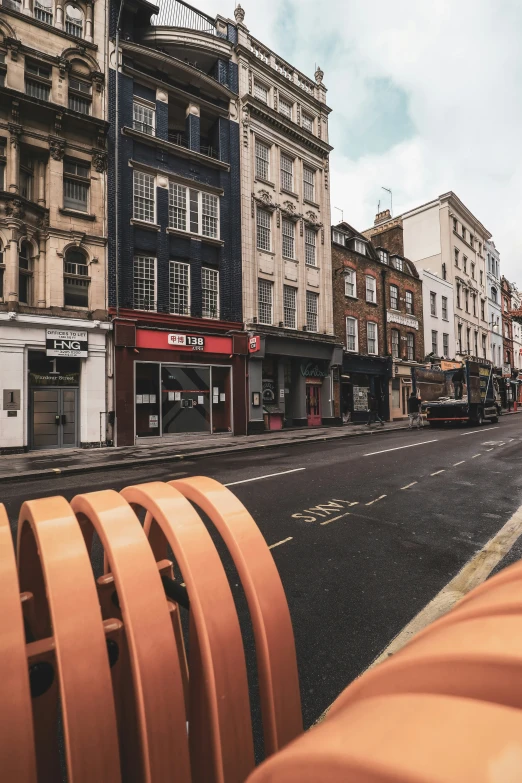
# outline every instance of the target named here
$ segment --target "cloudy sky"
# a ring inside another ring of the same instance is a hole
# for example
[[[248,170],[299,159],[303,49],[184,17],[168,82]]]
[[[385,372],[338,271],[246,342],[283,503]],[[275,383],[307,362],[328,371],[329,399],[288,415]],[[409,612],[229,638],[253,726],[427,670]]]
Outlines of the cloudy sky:
[[[246,13],[245,22],[252,34],[311,77],[317,63],[323,68],[331,109],[330,140],[335,149],[331,161],[332,197],[332,221],[340,220],[340,207],[346,219],[361,231],[372,224],[379,200],[383,209],[389,207],[389,195],[380,186],[392,188],[395,215],[452,189],[492,234],[501,255],[502,272],[522,289],[522,244],[519,226],[522,215],[522,50],[519,43],[522,26],[522,0],[287,0],[241,0]],[[208,13],[232,17],[235,3],[228,0],[191,0],[192,4]]]

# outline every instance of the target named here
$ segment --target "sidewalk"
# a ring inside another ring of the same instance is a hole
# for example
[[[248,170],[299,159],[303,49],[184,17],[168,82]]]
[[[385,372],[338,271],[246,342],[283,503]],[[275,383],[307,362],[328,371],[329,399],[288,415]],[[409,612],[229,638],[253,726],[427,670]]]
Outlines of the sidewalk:
[[[166,462],[214,455],[247,452],[257,449],[361,436],[406,429],[408,425],[407,420],[395,422],[386,422],[384,426],[377,425],[352,424],[335,427],[326,427],[270,432],[250,436],[216,435],[181,435],[174,440],[159,443],[159,439],[134,446],[117,448],[111,447],[84,449],[51,450],[0,456],[0,483],[57,475],[71,475],[87,471],[119,469],[123,467]]]

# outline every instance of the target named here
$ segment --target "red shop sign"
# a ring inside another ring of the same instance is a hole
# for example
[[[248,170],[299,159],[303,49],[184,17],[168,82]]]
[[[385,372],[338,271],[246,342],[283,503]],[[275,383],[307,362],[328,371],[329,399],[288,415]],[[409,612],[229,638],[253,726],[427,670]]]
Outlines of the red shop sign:
[[[257,352],[259,351],[261,346],[260,341],[260,336],[252,336],[254,337],[249,337],[249,341],[248,345],[250,354],[251,353]]]
[[[142,329],[137,329],[136,344],[137,348],[146,348],[160,350],[188,351],[186,352],[200,351],[213,354],[233,354],[232,338],[228,337],[201,335],[191,335],[161,331],[157,331]]]

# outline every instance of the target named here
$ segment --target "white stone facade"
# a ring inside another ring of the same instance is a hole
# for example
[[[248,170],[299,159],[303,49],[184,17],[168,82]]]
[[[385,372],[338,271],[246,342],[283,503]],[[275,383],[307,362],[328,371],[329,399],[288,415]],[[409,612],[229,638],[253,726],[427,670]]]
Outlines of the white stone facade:
[[[502,367],[503,362],[503,336],[501,302],[501,288],[500,255],[493,241],[487,241],[485,250],[487,277],[487,307],[489,334],[490,354],[488,357],[496,368]]]
[[[438,356],[448,359],[454,359],[456,354],[455,335],[454,302],[453,286],[450,281],[446,280],[427,270],[420,271],[422,282],[423,304],[424,338],[425,354],[433,352]]]

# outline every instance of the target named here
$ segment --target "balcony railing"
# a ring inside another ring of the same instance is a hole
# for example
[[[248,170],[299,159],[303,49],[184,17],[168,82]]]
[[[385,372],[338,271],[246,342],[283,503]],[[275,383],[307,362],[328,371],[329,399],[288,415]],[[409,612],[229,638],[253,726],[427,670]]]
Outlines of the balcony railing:
[[[217,34],[214,19],[181,0],[163,0],[159,5],[160,9],[159,14],[152,17],[150,22],[154,26],[160,26],[177,27],[195,30],[215,35]]]
[[[53,19],[52,6],[45,6],[39,3],[35,0],[34,7],[34,16],[37,20],[45,23],[49,25],[53,25]]]

